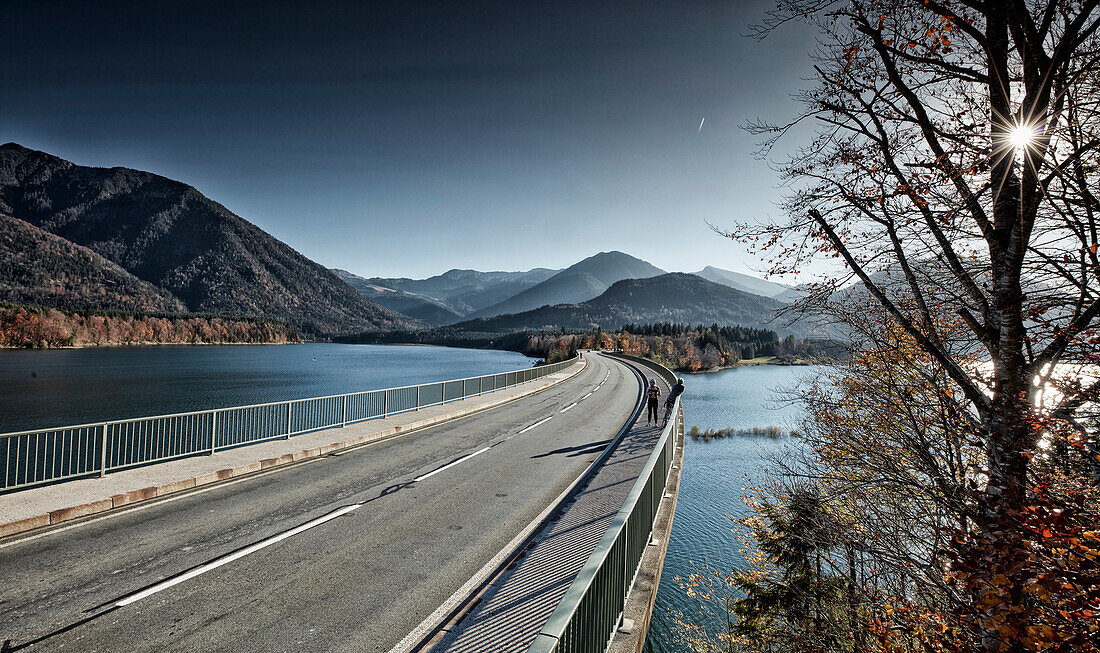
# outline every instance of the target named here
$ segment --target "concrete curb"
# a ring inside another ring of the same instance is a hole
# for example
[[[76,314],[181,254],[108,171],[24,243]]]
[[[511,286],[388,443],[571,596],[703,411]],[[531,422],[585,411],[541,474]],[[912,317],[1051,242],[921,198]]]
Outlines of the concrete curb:
[[[531,388],[517,395],[505,397],[473,408],[468,408],[367,434],[350,439],[258,461],[164,484],[146,487],[102,499],[0,524],[0,539],[113,510],[177,493],[293,464],[332,453],[394,438],[503,405],[532,395],[557,385],[575,376],[588,367],[588,361],[582,358],[580,366],[574,365],[567,369],[565,375],[548,384]],[[544,379],[553,379],[554,375],[547,375]]]

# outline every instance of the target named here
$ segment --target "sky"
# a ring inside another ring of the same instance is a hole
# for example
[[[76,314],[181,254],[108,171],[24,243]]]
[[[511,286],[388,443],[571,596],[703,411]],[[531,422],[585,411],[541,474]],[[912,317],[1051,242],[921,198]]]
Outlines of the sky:
[[[155,2],[14,0],[0,3],[0,142],[15,142],[85,165],[131,167],[184,181],[319,263],[365,276],[427,277],[454,268],[521,271],[535,267],[561,268],[600,251],[621,250],[669,271],[694,271],[708,265],[761,276],[762,263],[706,225],[780,219],[778,175],[754,155],[758,140],[740,127],[756,117],[782,121],[799,111],[792,95],[807,85],[813,36],[806,26],[790,25],[761,42],[744,35],[775,0],[584,2],[209,2],[198,0]]]

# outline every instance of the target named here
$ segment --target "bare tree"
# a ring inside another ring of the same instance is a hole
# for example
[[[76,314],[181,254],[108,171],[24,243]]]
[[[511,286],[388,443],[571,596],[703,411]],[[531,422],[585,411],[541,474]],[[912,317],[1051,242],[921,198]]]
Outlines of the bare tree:
[[[729,234],[782,250],[772,272],[793,272],[818,253],[839,257],[867,291],[956,384],[979,418],[988,458],[988,493],[991,504],[1017,505],[1024,498],[1029,460],[1039,441],[1035,407],[1045,383],[1056,379],[1064,364],[1096,362],[1095,320],[1100,315],[1097,202],[1092,190],[1098,181],[1097,150],[1100,140],[1097,103],[1096,0],[1071,2],[874,0],[837,3],[786,1],[761,33],[794,16],[819,20],[825,36],[815,69],[822,83],[802,95],[808,112],[787,126],[755,125],[754,130],[774,139],[805,118],[817,118],[824,126],[815,141],[781,166],[792,190],[785,207],[792,220],[786,224],[740,225]],[[987,367],[966,367],[938,324],[950,312],[967,324],[971,340],[989,363]],[[1095,396],[1096,383],[1063,387],[1071,391],[1046,409],[1046,416],[1069,418]],[[819,285],[808,302],[823,300],[843,282]]]
[[[782,224],[742,224],[728,233],[772,253],[773,273],[795,272],[817,255],[840,258],[849,276],[815,284],[801,307],[820,315],[823,304],[854,301],[847,281],[854,279],[884,313],[883,328],[899,328],[921,352],[913,368],[946,381],[958,407],[953,411],[983,454],[982,467],[971,475],[981,485],[970,514],[977,529],[996,534],[1015,527],[1027,508],[1029,485],[1047,438],[1054,437],[1092,462],[1094,483],[1100,480],[1094,409],[1100,387],[1095,371],[1100,355],[1096,325],[1100,312],[1100,200],[1094,192],[1100,179],[1100,64],[1098,0],[782,0],[758,33],[762,35],[790,20],[814,20],[823,36],[814,67],[819,83],[801,95],[806,111],[786,125],[754,124],[749,128],[765,137],[763,152],[769,153],[777,139],[803,121],[818,121],[817,138],[779,166],[790,191],[784,207],[791,220]],[[984,635],[986,648],[1010,647],[1004,629]],[[1011,582],[1005,605],[1023,605],[1025,588]]]

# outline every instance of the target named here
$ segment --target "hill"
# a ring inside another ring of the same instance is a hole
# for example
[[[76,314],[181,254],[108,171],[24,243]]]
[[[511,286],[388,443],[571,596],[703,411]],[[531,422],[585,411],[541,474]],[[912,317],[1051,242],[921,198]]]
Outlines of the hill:
[[[375,284],[368,279],[344,270],[333,268],[332,272],[365,297],[384,307],[433,325],[449,324],[461,320],[463,316],[457,313],[438,300],[431,297]]]
[[[746,292],[767,297],[775,298],[794,289],[789,286],[769,281],[748,275],[743,274],[710,266],[707,266],[694,274],[708,280]]]
[[[187,310],[211,314],[260,317],[279,320],[309,335],[326,335],[413,326],[416,322],[366,299],[332,273],[186,184],[147,172],[121,168],[96,168],[77,165],[51,155],[11,143],[0,146],[0,211],[93,252],[183,303]]]
[[[453,325],[455,329],[485,333],[501,333],[519,330],[563,329],[590,329],[596,327],[611,331],[626,324],[659,323],[739,325],[746,327],[775,329],[781,335],[798,334],[798,330],[785,327],[778,322],[772,323],[773,312],[784,305],[774,300],[747,293],[688,274],[670,273],[643,279],[628,279],[617,282],[601,295],[586,302],[548,306],[524,312],[471,320]]]
[[[519,313],[549,305],[583,302],[597,297],[617,282],[627,279],[642,279],[664,274],[664,271],[644,261],[618,251],[610,251],[593,255],[565,269],[544,281],[512,297],[474,313],[471,317],[488,317],[510,313]]]
[[[69,310],[117,310],[140,313],[182,313],[185,309],[180,300],[135,277],[117,265],[87,248],[79,246],[18,219],[0,213],[0,302],[51,307]]]
[[[524,272],[482,271],[466,269],[452,269],[442,274],[420,280],[405,278],[371,278],[366,280],[370,285],[408,293],[438,304],[461,317],[465,317],[488,306],[498,303],[550,278],[559,271],[543,268],[535,268]]]

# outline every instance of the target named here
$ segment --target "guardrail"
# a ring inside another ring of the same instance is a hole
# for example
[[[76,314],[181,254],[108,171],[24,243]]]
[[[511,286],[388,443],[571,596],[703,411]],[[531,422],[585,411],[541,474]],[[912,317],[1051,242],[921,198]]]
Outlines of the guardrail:
[[[674,457],[677,435],[683,428],[681,404],[678,397],[673,407],[672,417],[663,430],[657,444],[608,529],[530,647],[527,653],[603,653],[609,648],[651,533]],[[671,384],[675,382],[675,374],[652,361],[619,355],[652,367]]]
[[[80,477],[95,476],[132,467],[278,439],[285,439],[304,433],[392,415],[446,403],[529,382],[564,369],[577,360],[571,360],[515,371],[425,384],[227,408],[0,434],[0,451],[4,452],[0,492],[21,489]]]

